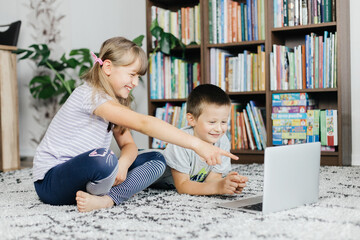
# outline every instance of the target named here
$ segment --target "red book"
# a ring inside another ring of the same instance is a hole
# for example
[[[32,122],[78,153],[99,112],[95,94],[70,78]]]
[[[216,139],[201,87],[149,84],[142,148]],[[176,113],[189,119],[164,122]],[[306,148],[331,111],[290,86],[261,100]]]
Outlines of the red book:
[[[306,89],[306,60],[305,45],[301,45],[302,62],[302,89]]]

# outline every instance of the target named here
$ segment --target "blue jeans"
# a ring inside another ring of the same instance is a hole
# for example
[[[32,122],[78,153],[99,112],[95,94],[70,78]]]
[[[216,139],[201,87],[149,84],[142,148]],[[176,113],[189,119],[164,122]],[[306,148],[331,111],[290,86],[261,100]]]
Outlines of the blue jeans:
[[[112,187],[118,171],[118,159],[112,151],[104,148],[100,148],[86,152],[52,168],[47,172],[43,180],[39,180],[34,183],[36,191],[41,201],[48,204],[57,205],[66,205],[75,204],[76,192],[80,190],[89,192],[94,195],[101,195],[108,194]],[[138,155],[133,164],[129,167],[127,179],[121,184],[114,187],[116,191],[110,191],[113,193],[110,196],[116,204],[127,199],[137,192],[143,190],[159,178],[163,174],[166,165],[163,155],[157,152],[147,152]],[[142,178],[140,183],[138,183],[139,179],[130,176],[138,176],[140,171]]]

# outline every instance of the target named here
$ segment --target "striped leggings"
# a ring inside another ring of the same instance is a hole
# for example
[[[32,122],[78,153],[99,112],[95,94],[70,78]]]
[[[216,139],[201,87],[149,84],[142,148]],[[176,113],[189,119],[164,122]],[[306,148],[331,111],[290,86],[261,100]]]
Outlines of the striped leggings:
[[[62,164],[55,166],[47,172],[43,180],[39,180],[34,183],[36,191],[40,199],[45,203],[56,205],[66,205],[75,204],[76,192],[80,190],[89,192],[94,195],[109,195],[116,205],[128,199],[136,193],[148,187],[160,177],[164,173],[166,165],[164,157],[161,153],[154,151],[147,152],[139,154],[133,164],[129,167],[127,177],[124,182],[116,186],[112,187],[118,171],[118,159],[112,151],[104,148],[100,148],[86,152],[75,157]]]

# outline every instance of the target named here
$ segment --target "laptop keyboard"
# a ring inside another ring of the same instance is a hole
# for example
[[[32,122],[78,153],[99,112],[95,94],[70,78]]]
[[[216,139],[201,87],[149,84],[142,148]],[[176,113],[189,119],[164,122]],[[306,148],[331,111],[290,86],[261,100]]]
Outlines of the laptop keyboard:
[[[258,203],[256,204],[250,205],[242,207],[242,208],[250,210],[258,211],[262,211],[262,203]]]

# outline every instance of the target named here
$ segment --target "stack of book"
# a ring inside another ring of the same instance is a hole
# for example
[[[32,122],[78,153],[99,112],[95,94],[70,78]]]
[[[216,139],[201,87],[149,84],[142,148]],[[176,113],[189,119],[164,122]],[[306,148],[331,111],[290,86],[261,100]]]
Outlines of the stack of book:
[[[201,44],[200,11],[200,4],[193,7],[186,7],[182,8],[177,11],[172,11],[154,6],[151,7],[151,15],[152,21],[157,20],[160,27],[166,32],[173,34],[177,38],[181,40],[186,45],[195,43],[196,44]],[[153,38],[152,46],[154,47],[155,45],[154,41],[157,39]]]
[[[318,36],[314,33],[305,36],[305,44],[296,46],[294,48],[273,44],[273,52],[270,53],[270,74],[271,90],[282,90],[324,88],[337,88],[337,34],[324,31],[324,36]]]
[[[211,67],[210,83],[218,86],[225,91],[232,92],[259,91],[265,91],[265,56],[264,45],[258,45],[256,53],[252,53],[246,50],[242,53],[240,53],[235,56],[229,52],[221,49],[213,48],[210,49],[210,61]]]
[[[335,21],[336,12],[336,7],[335,0],[273,0],[274,14],[274,27],[295,26],[300,25],[315,24]]]
[[[273,136],[273,145],[284,145],[300,143],[305,143],[307,135],[307,112],[308,108],[313,108],[314,102],[315,101],[309,100],[307,93],[279,93],[275,94],[272,94],[272,110],[273,130],[272,128]]]
[[[187,125],[186,114],[186,102],[185,102],[180,106],[174,106],[168,102],[164,107],[160,107],[156,108],[155,113],[155,117],[156,117],[173,125],[178,128],[182,128],[186,126]],[[155,138],[153,138],[152,147],[153,148],[165,148],[166,144],[165,142]]]
[[[231,109],[230,128],[231,149],[248,149],[255,150],[253,149],[261,150],[266,148],[267,142],[267,137],[264,119],[260,108],[256,106],[254,101],[251,101],[245,105],[240,103],[232,103]]]
[[[338,133],[337,128],[337,110],[331,109],[322,110],[318,109],[308,109],[307,112],[307,133],[306,142],[319,142],[320,140],[322,146],[322,150],[327,151],[335,151],[335,148],[338,144],[337,137]]]
[[[266,0],[246,0],[247,3],[229,0],[209,0],[209,41],[214,44],[221,43],[226,43],[246,41],[261,40],[265,40],[265,8]]]
[[[337,110],[331,109],[315,109],[315,101],[309,98],[307,93],[277,93],[272,95],[272,105],[273,145],[286,145],[299,143],[318,142],[320,141],[322,146],[322,150],[327,151],[335,151],[335,146],[338,146],[337,114]]]
[[[200,84],[200,64],[196,62],[194,63],[189,63],[175,57],[166,55],[160,52],[150,54],[149,59],[150,92],[150,99],[173,99],[186,98],[193,88],[194,88]]]

